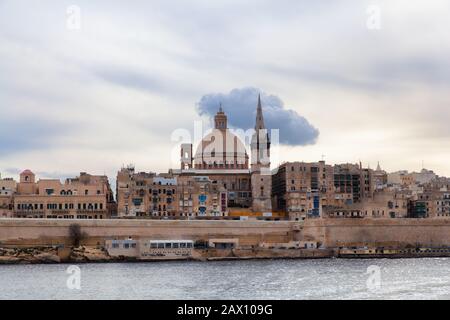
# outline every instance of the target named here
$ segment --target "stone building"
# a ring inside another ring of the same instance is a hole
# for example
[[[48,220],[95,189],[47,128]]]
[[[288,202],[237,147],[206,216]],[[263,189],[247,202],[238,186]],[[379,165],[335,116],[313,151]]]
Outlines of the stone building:
[[[388,176],[387,172],[381,169],[380,163],[379,162],[376,169],[373,173],[373,178],[376,192],[377,191],[378,191],[386,189],[388,184]]]
[[[348,164],[334,165],[336,166],[326,165],[324,160],[316,163],[290,162],[280,165],[273,177],[273,185],[272,190],[273,202],[276,210],[286,211],[289,215],[290,219],[299,220],[309,217],[318,217],[322,215],[322,210],[327,207],[336,208],[342,208],[356,203],[360,203],[365,199],[372,199],[375,187],[372,170],[363,168],[359,165]]]
[[[17,185],[16,181],[11,178],[1,178],[1,175],[0,178],[0,217],[12,217],[13,207],[13,196],[16,191]]]
[[[170,169],[168,173],[164,175],[167,181],[155,182],[161,175],[150,173],[135,173],[133,168],[124,168],[118,174],[117,183],[118,213],[120,217],[131,216],[178,217],[220,217],[232,215],[261,214],[272,212],[271,200],[270,141],[264,122],[260,97],[257,99],[255,133],[251,139],[251,168],[249,164],[249,157],[244,141],[228,129],[228,118],[221,106],[214,118],[214,127],[211,132],[204,136],[196,149],[190,144],[182,144],[180,150],[180,169]]]
[[[410,200],[410,194],[403,192],[388,190],[385,190],[374,193],[371,198],[366,198],[359,202],[336,207],[332,206],[325,209],[324,217],[341,218],[406,218],[408,215]]]
[[[225,189],[215,181],[206,176],[176,176],[172,174],[160,175],[156,175],[155,173],[135,172],[134,167],[130,166],[119,171],[117,179],[117,189],[118,211],[119,217],[152,217],[159,218],[163,217],[180,218],[211,216],[222,216],[226,215],[227,209],[227,201]]]
[[[338,194],[352,194],[352,203],[358,203],[367,198],[372,198],[375,190],[375,185],[373,177],[373,170],[367,168],[363,168],[361,164],[342,164],[334,166],[334,180],[335,192]]]
[[[25,170],[20,175],[20,180],[17,184],[17,189],[13,196],[13,216],[24,218],[53,218],[76,219],[104,219],[109,218],[115,213],[115,203],[113,194],[106,176],[96,176],[81,172],[79,177],[66,179],[64,183],[57,179],[41,179],[36,182],[34,173],[29,170]]]
[[[322,211],[322,207],[334,203],[333,167],[330,165],[326,165],[324,161],[315,163],[293,162],[282,163],[273,176],[273,181],[272,192],[274,205],[277,210],[287,211],[291,220],[299,220],[309,216],[320,216]]]
[[[436,192],[434,200],[435,202],[435,207],[433,211],[435,213],[435,217],[450,217],[450,191],[438,191],[440,192]]]

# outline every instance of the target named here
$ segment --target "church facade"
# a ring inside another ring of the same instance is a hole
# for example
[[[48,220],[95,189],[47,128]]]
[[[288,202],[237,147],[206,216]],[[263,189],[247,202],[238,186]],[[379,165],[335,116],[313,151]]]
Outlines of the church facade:
[[[259,96],[256,107],[256,118],[254,132],[250,140],[250,158],[247,152],[247,148],[241,138],[231,132],[228,126],[228,118],[221,106],[214,118],[214,127],[210,133],[204,137],[197,147],[195,154],[192,154],[193,144],[182,144],[181,149],[181,166],[179,170],[171,171],[180,178],[192,176],[202,176],[221,186],[226,191],[228,212],[236,211],[241,213],[245,208],[255,213],[267,213],[272,211],[271,199],[272,179],[270,167],[270,138],[264,122],[261,100]]]
[[[272,179],[270,168],[270,139],[264,121],[260,97],[257,98],[256,111],[255,131],[250,140],[250,158],[243,140],[229,129],[227,116],[221,106],[214,118],[214,128],[201,141],[196,148],[191,144],[182,144],[180,152],[180,169],[170,169],[167,174],[157,175],[153,173],[136,173],[132,167],[124,168],[119,172],[117,180],[118,210],[118,216],[193,217],[223,216],[248,214],[259,215],[267,214],[272,211],[271,199]]]

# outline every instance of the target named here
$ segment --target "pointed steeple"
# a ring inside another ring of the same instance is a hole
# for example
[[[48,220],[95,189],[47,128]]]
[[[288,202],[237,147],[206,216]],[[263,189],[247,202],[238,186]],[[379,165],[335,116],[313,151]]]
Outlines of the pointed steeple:
[[[217,112],[222,113],[223,113],[222,104],[220,101],[219,107],[219,111]]]
[[[264,129],[265,129],[264,120],[262,111],[262,107],[261,103],[260,94],[258,94],[258,99],[257,112],[256,119],[255,130]]]
[[[377,167],[376,171],[380,171],[378,172],[382,171],[379,161]]]

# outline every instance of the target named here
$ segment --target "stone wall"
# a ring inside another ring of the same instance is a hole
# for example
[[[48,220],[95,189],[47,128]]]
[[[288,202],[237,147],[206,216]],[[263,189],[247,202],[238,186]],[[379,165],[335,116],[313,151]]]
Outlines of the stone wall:
[[[306,221],[298,237],[306,241],[317,241],[322,243],[327,247],[352,246],[393,246],[397,247],[412,246],[450,246],[450,219],[347,219],[310,219]]]
[[[207,240],[211,238],[238,238],[241,245],[256,245],[260,242],[288,242],[293,238],[292,222],[286,221],[227,221],[219,220],[215,221],[157,220],[74,220],[34,219],[0,219],[0,244],[17,244],[23,245],[52,244],[70,243],[69,232],[69,226],[74,223],[79,224],[82,232],[86,232],[88,236],[82,244],[103,244],[106,239],[123,238],[131,237],[135,239],[144,238],[167,239]]]
[[[68,236],[70,224],[77,223],[81,226],[81,230],[89,235],[82,243],[91,245],[103,244],[106,239],[123,238],[134,238],[205,240],[212,238],[238,238],[241,246],[257,245],[262,242],[284,243],[292,240],[303,241],[317,241],[329,248],[344,246],[418,246],[450,246],[450,219],[347,219],[309,219],[302,223],[291,221],[192,221],[180,220],[176,221],[164,220],[90,220],[16,219],[0,219],[0,245],[36,245],[69,244],[70,240]]]

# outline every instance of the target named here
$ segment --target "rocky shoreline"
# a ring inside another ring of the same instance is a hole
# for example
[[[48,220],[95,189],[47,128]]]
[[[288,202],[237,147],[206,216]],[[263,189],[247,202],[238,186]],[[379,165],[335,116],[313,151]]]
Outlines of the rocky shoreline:
[[[107,250],[102,247],[95,247],[82,246],[74,248],[36,247],[19,248],[0,248],[0,264],[45,264],[68,263],[96,263],[119,262],[140,262],[185,260],[194,261],[210,261],[233,260],[270,259],[296,259],[319,258],[328,258],[334,255],[332,251],[316,251],[294,250],[270,250],[266,249],[256,250],[195,250],[192,256],[175,258],[171,257],[153,257],[144,259],[140,258],[123,256],[112,256],[108,254]]]
[[[225,250],[208,250],[204,249],[194,250],[193,256],[177,257],[162,257],[140,258],[125,256],[112,256],[108,254],[107,250],[99,246],[95,247],[83,246],[78,247],[62,248],[53,247],[0,248],[0,265],[17,264],[46,264],[73,263],[77,264],[86,263],[141,262],[174,261],[225,261],[248,260],[279,259],[312,259],[335,258],[365,259],[382,258],[414,258],[437,257],[449,257],[450,253],[408,254],[342,254],[337,250],[302,250],[286,249],[282,250],[278,249],[259,249],[245,250],[241,249]]]
[[[33,248],[0,248],[0,264],[44,264],[67,263],[77,263],[110,262],[130,261],[137,260],[132,258],[112,257],[102,248],[85,247],[71,248],[63,250],[51,247],[37,247]]]

